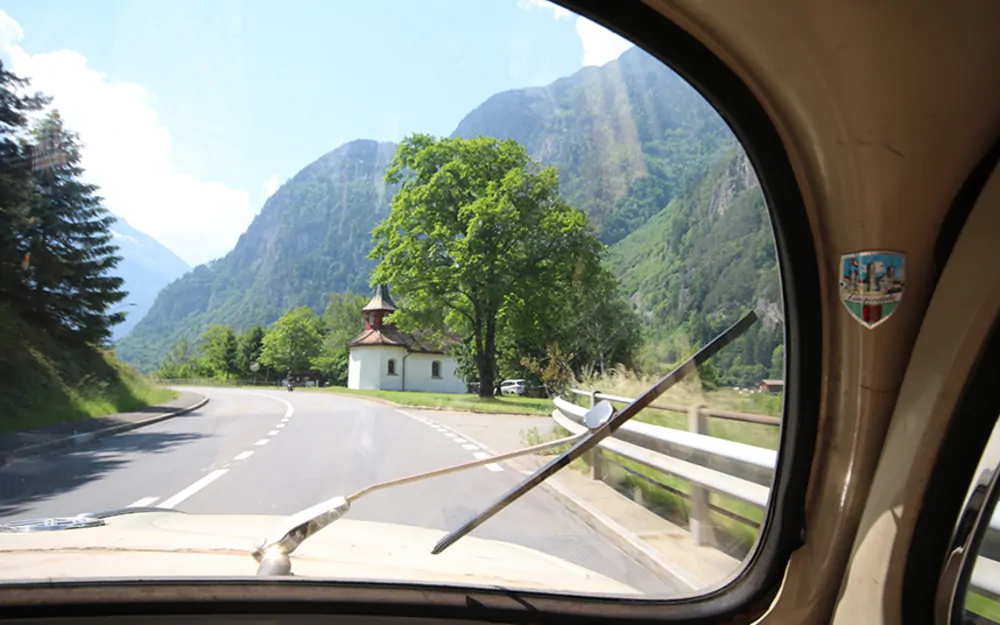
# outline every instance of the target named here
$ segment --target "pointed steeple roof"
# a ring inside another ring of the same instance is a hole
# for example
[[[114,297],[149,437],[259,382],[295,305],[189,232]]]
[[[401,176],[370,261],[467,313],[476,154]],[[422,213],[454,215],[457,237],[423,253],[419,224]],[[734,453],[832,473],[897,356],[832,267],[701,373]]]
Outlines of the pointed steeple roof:
[[[374,286],[372,299],[363,309],[363,311],[395,311],[397,308],[390,295],[388,285],[381,284]]]

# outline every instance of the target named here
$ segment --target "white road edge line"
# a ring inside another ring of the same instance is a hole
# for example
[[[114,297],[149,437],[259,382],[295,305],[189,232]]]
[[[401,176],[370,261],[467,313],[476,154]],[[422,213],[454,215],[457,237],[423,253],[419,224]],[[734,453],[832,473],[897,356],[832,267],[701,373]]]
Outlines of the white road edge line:
[[[173,508],[198,492],[229,471],[226,469],[218,469],[208,474],[196,482],[161,503],[158,507],[169,508]]]
[[[127,507],[144,507],[149,506],[159,498],[157,497],[146,497],[142,498],[131,504]]]
[[[286,409],[284,416],[285,421],[294,414],[294,409],[292,405],[287,401],[283,399],[269,395],[261,393],[247,393],[249,394],[267,398],[276,401],[280,402],[285,405]]]
[[[254,446],[263,446],[269,443],[271,439],[261,439],[256,442]]]
[[[233,460],[236,461],[244,460],[250,457],[254,452],[252,451],[245,451],[235,456]]]
[[[504,470],[499,464],[495,463],[489,463],[491,464],[484,465],[487,469],[493,472],[503,471]],[[473,453],[474,457],[479,460],[484,459],[491,457],[491,455],[485,452],[481,451],[477,451]]]

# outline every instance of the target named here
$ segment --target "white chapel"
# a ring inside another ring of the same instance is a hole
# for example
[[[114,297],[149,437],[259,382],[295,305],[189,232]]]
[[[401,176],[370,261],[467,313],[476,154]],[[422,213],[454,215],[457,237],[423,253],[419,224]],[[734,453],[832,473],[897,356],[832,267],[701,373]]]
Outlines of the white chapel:
[[[396,328],[394,324],[384,322],[384,317],[397,310],[386,285],[376,285],[371,301],[363,309],[366,329],[348,343],[349,355],[348,388],[434,392],[445,393],[467,393],[466,385],[458,372],[458,363],[454,357],[442,351],[420,343],[412,336]]]

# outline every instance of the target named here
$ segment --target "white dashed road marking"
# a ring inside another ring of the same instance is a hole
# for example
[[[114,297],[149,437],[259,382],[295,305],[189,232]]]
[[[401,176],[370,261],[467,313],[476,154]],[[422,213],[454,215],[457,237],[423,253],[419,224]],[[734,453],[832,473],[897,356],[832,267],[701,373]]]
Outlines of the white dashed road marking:
[[[258,446],[262,446],[267,445],[270,441],[270,439],[261,439],[256,442],[255,445]]]
[[[234,457],[234,461],[237,461],[244,460],[250,457],[254,452],[252,451],[244,451]]]
[[[158,507],[168,508],[172,508],[178,505],[204,488],[228,472],[228,469],[218,469],[208,474],[196,482],[161,503]]]
[[[268,436],[274,436],[278,434],[279,433],[277,429],[276,429],[268,432]]]
[[[475,458],[480,460],[489,458],[490,454],[482,451],[480,446],[470,443],[449,428],[437,423],[431,419],[402,410],[396,410],[401,414],[422,423],[443,434],[467,451],[472,451]],[[498,463],[490,463],[482,466],[492,472],[499,472],[505,470],[503,466]]]

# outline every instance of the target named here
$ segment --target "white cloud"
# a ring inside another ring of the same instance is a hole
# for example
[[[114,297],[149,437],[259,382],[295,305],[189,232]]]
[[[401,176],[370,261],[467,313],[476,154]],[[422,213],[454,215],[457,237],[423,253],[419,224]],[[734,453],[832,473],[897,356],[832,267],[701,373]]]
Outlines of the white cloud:
[[[573,16],[572,12],[561,6],[545,0],[517,0],[517,7],[525,9],[548,9],[552,11],[553,15],[556,19],[569,18]]]
[[[622,53],[634,44],[613,32],[581,16],[576,16],[575,28],[583,47],[582,65],[603,65],[618,58]],[[517,0],[517,7],[528,10],[539,9],[550,9],[555,19],[567,19],[572,17],[576,14],[563,7],[545,0]]]
[[[87,65],[87,59],[73,50],[59,50],[31,55],[17,44],[24,37],[20,24],[0,9],[0,51],[16,74],[31,79],[31,87],[51,96],[68,128],[78,133],[83,144],[82,156],[86,179],[99,186],[107,208],[126,219],[132,226],[151,235],[193,265],[221,256],[230,250],[255,215],[248,193],[178,170],[172,161],[173,140],[169,131],[160,121],[150,93],[137,83],[111,81],[103,74]]]
[[[576,31],[581,40],[583,47],[583,65],[603,65],[618,58],[622,53],[634,44],[613,32],[593,22],[582,17],[578,17],[575,25]]]
[[[272,174],[265,182],[263,186],[268,198],[271,197],[280,187],[282,183],[280,179],[276,174]]]

